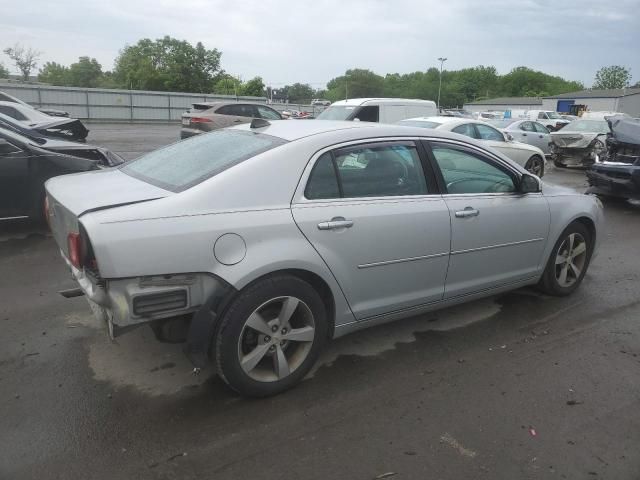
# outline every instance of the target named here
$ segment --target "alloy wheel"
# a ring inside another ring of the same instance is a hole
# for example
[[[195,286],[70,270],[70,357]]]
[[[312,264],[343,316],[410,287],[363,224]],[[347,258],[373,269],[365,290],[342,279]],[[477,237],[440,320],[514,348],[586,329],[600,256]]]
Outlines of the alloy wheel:
[[[544,162],[540,159],[536,157],[531,159],[527,169],[529,172],[539,177],[542,175],[544,167]]]
[[[254,380],[262,382],[272,382],[281,380],[291,374],[302,364],[309,354],[315,335],[315,321],[311,310],[308,305],[298,298],[290,296],[284,296],[271,299],[256,308],[246,320],[238,342],[238,357],[240,365],[245,374]]]
[[[555,274],[557,282],[560,286],[565,288],[570,287],[578,281],[585,266],[587,257],[587,244],[585,238],[579,233],[570,233],[564,240],[560,246],[557,253],[555,263]]]

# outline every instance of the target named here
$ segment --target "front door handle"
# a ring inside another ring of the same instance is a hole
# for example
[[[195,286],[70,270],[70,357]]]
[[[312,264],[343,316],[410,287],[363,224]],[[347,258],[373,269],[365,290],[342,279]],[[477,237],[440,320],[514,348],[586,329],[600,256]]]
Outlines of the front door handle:
[[[466,207],[465,209],[460,211],[456,211],[455,214],[456,218],[464,218],[478,216],[480,211],[471,207]]]
[[[522,133],[522,136],[525,137],[528,135],[526,133]]]
[[[351,228],[354,223],[352,220],[347,220],[343,217],[335,217],[328,221],[322,222],[317,225],[319,230],[331,230],[345,228]]]

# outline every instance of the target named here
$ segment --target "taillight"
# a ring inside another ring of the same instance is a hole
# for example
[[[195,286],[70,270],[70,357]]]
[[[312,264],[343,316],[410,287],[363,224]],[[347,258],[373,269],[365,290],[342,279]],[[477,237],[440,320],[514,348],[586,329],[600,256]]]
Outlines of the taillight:
[[[68,253],[69,259],[72,265],[78,269],[82,269],[82,243],[80,233],[68,233],[67,242],[68,240]]]
[[[190,122],[191,124],[200,123],[212,123],[212,121],[210,118],[202,117],[192,117],[190,118]]]

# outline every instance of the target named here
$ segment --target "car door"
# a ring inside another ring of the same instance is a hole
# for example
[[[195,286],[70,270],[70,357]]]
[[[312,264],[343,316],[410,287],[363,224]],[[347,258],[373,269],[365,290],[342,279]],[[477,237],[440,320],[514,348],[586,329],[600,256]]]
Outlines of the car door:
[[[29,152],[21,146],[0,138],[0,218],[4,218],[18,216],[27,216],[30,205],[30,195],[31,189],[29,173],[30,159]]]
[[[533,135],[535,132],[532,122],[528,121],[522,121],[517,124],[517,127],[509,130],[508,133],[512,135],[512,136],[515,141],[530,144],[533,139]]]
[[[421,148],[413,139],[362,143],[319,152],[311,161],[291,205],[294,219],[302,232],[324,260],[337,280],[358,320],[442,300],[450,246],[450,222],[449,211],[437,188],[431,166],[419,152]]]
[[[537,122],[531,122],[535,130],[535,137],[536,141],[535,145],[543,151],[547,156],[551,153],[550,149],[551,137],[549,130],[543,125]]]
[[[503,133],[491,126],[483,124],[477,123],[473,125],[478,133],[477,138],[481,140],[487,145],[499,151],[523,167],[527,162],[531,155],[530,151],[522,149],[517,142],[507,141]]]
[[[230,105],[225,105],[216,110],[217,115],[215,121],[219,125],[223,128],[250,122],[256,115],[256,113],[252,105],[242,104],[228,104]]]
[[[451,252],[444,298],[452,298],[515,283],[536,277],[542,268],[544,248],[547,240],[550,221],[549,206],[541,193],[522,194],[518,192],[520,174],[495,157],[472,146],[441,141],[430,143],[430,150],[446,203],[451,213]]]

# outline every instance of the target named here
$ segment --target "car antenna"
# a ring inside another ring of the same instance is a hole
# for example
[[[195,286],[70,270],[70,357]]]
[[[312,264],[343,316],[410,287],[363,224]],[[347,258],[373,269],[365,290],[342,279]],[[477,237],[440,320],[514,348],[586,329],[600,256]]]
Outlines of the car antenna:
[[[251,121],[250,128],[252,129],[266,127],[272,124],[264,119],[255,118]]]

